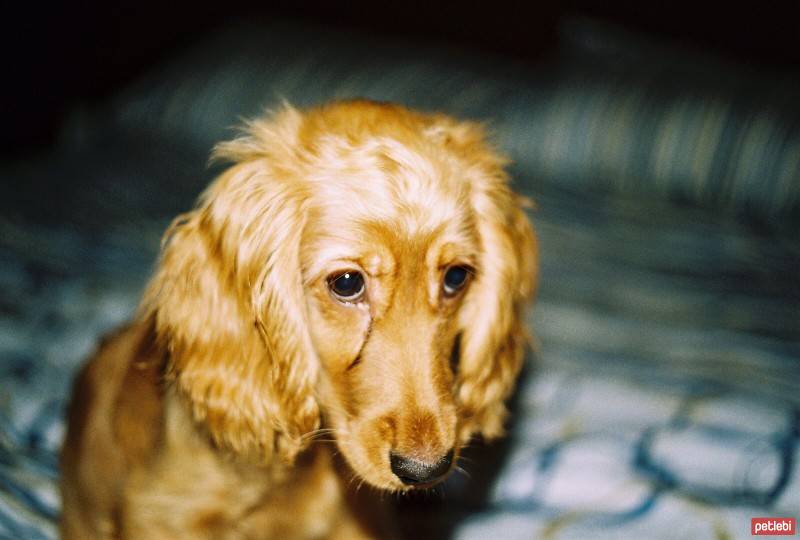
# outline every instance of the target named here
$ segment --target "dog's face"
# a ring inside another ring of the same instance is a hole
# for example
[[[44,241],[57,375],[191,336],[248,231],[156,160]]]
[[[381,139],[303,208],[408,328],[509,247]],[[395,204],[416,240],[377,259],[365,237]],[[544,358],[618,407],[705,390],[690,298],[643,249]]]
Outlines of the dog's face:
[[[302,115],[291,109],[276,121],[252,125],[250,136],[222,146],[219,152],[239,163],[212,186],[198,210],[176,226],[150,294],[160,332],[169,335],[178,389],[189,399],[197,419],[206,424],[215,441],[240,453],[293,455],[307,444],[318,426],[327,427],[355,473],[373,486],[394,490],[428,486],[444,478],[455,465],[460,449],[475,432],[490,438],[500,434],[505,413],[503,402],[510,392],[520,366],[525,339],[522,312],[536,285],[536,243],[519,198],[508,189],[502,158],[486,146],[480,126],[368,102],[337,103]],[[193,273],[193,287],[163,287],[179,274]]]
[[[396,181],[384,172],[373,170],[359,178],[352,178],[325,195],[338,203],[323,206],[308,223],[301,250],[312,340],[322,368],[319,389],[321,408],[342,452],[357,473],[376,487],[400,489],[433,483],[444,477],[454,463],[465,434],[460,434],[455,381],[460,356],[458,342],[466,321],[460,315],[478,268],[479,242],[463,185],[442,177],[408,178],[405,186],[390,185]],[[369,190],[359,193],[361,182],[380,184],[385,198]],[[425,174],[421,171],[405,171],[404,175]],[[338,205],[353,207],[343,211]]]
[[[376,486],[394,488],[432,483],[447,474],[458,450],[458,414],[454,384],[458,353],[456,344],[460,328],[458,316],[474,266],[469,243],[449,243],[445,224],[434,230],[403,235],[395,228],[383,223],[354,223],[349,231],[352,243],[342,238],[330,244],[330,259],[319,259],[321,272],[311,277],[309,288],[309,314],[313,342],[323,369],[319,389],[322,408],[342,452],[359,475]]]

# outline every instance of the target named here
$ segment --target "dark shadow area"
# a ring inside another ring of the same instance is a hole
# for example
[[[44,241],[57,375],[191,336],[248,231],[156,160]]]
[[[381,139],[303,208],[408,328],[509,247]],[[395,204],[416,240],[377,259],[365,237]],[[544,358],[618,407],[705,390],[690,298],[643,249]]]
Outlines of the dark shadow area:
[[[758,70],[795,70],[800,62],[800,49],[796,45],[798,24],[790,3],[771,3],[754,10],[744,6],[681,2],[662,6],[622,0],[599,2],[580,0],[534,4],[505,0],[489,4],[472,0],[458,3],[413,1],[383,6],[364,0],[340,3],[238,0],[223,3],[157,2],[153,0],[107,2],[88,0],[83,2],[50,4],[15,3],[4,10],[0,43],[7,75],[2,90],[5,125],[0,143],[3,154],[30,153],[53,142],[66,114],[75,106],[101,102],[166,58],[195,43],[234,20],[265,21],[287,18],[385,38],[390,37],[408,41],[433,40],[451,46],[493,53],[534,65],[554,52],[559,39],[559,28],[565,17],[589,17],[720,56]]]

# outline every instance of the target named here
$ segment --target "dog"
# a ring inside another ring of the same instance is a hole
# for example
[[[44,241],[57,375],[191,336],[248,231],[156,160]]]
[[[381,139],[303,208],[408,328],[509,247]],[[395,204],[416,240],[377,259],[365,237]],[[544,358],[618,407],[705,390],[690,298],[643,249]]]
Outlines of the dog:
[[[61,462],[63,510],[60,525],[64,539],[300,539],[393,537],[392,519],[363,485],[395,493],[432,487],[454,470],[462,449],[475,435],[488,440],[500,436],[507,413],[504,402],[514,387],[528,339],[523,315],[537,287],[538,251],[536,237],[525,212],[529,203],[510,189],[505,158],[488,143],[481,124],[365,100],[333,102],[303,111],[288,106],[247,124],[242,135],[215,148],[214,158],[232,163],[206,190],[193,210],[176,218],[165,234],[160,259],[134,321],[104,341],[76,379]]]

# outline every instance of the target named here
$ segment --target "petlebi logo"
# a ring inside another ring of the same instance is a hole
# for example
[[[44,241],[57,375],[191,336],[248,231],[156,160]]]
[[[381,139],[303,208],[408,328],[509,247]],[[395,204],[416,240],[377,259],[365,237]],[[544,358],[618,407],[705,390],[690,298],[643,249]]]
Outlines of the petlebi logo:
[[[751,519],[751,534],[755,535],[776,536],[780,535],[785,536],[792,536],[796,534],[796,519],[787,517],[755,517]]]

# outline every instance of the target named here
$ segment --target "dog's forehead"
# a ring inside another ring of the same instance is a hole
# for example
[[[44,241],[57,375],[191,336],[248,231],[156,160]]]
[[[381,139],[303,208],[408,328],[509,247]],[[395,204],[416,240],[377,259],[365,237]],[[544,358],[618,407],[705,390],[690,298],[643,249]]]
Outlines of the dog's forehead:
[[[470,176],[475,173],[447,148],[421,130],[405,130],[402,137],[386,132],[356,139],[331,132],[314,140],[315,158],[306,171],[309,185],[308,216],[304,233],[305,256],[304,267],[324,265],[326,261],[352,260],[373,268],[376,273],[391,271],[392,261],[407,260],[419,264],[437,264],[428,259],[440,257],[444,245],[462,246],[460,252],[469,253],[477,250]]]
[[[334,135],[323,138],[319,143],[316,163],[310,170],[308,175],[311,186],[311,205],[320,209],[321,213],[336,218],[346,217],[355,222],[398,220],[405,230],[422,229],[433,229],[469,211],[470,184],[469,177],[470,171],[448,150],[427,140],[423,135],[415,137],[396,138],[388,136],[371,137],[354,144],[350,141]]]
[[[338,177],[319,185],[309,209],[303,240],[307,259],[303,267],[323,266],[332,261],[357,261],[367,272],[376,274],[391,273],[399,261],[416,265],[437,266],[442,264],[441,258],[456,259],[472,259],[478,244],[474,213],[466,190],[450,191],[434,179],[422,177],[418,170],[399,178],[404,173],[397,171],[390,172],[373,169],[369,171],[355,171],[345,178]]]

